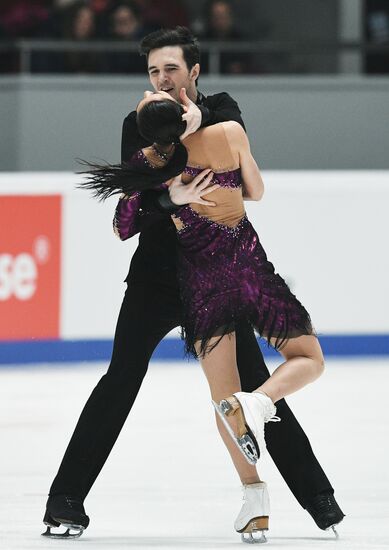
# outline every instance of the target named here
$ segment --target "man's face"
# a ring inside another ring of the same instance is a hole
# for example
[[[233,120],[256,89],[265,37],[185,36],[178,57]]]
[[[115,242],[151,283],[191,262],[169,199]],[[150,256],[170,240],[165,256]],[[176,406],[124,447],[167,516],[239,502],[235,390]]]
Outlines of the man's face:
[[[185,88],[188,96],[192,101],[196,100],[197,94],[195,82],[199,74],[199,64],[194,65],[190,71],[189,71],[183,56],[183,52],[181,46],[167,46],[150,51],[148,58],[148,71],[151,84],[156,91],[164,91],[171,95],[175,100],[179,101],[179,93],[181,88]]]

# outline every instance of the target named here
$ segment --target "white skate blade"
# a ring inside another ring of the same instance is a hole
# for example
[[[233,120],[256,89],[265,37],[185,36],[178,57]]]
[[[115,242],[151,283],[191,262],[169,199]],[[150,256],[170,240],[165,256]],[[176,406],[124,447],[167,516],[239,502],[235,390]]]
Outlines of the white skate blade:
[[[256,531],[258,532],[248,533],[242,533],[241,535],[241,539],[243,543],[252,544],[259,544],[266,543],[267,541],[264,531]]]
[[[82,526],[68,524],[64,524],[60,524],[67,530],[65,532],[59,533],[54,533],[50,530],[55,527],[51,525],[47,525],[47,528],[45,532],[40,535],[48,538],[59,539],[79,538],[82,534],[85,528]],[[75,533],[71,533],[71,531],[76,531]]]
[[[259,458],[254,445],[250,437],[247,433],[243,438],[238,438],[232,429],[221,408],[219,404],[212,400],[212,403],[218,415],[222,421],[228,432],[238,448],[245,458],[250,465],[255,465]],[[250,452],[248,449],[248,443],[250,448]]]

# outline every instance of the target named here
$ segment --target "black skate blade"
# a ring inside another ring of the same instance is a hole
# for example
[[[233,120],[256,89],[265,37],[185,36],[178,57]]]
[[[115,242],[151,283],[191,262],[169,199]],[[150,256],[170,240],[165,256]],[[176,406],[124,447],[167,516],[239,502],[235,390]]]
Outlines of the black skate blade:
[[[259,446],[257,440],[254,435],[252,431],[248,425],[246,423],[245,426],[247,430],[247,432],[251,439],[253,444],[256,452],[256,461],[258,461],[261,455]]]
[[[84,526],[66,524],[62,524],[63,527],[66,528],[66,531],[62,533],[54,533],[50,530],[54,527],[51,525],[47,525],[47,528],[45,532],[40,535],[48,538],[59,539],[79,538],[82,534],[84,530]],[[75,533],[71,533],[71,531],[78,531]]]

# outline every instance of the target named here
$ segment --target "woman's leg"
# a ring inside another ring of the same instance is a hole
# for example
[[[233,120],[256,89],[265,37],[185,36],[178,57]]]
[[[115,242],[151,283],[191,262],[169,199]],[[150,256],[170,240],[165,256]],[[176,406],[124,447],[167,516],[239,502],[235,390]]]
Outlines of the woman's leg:
[[[225,395],[223,400],[224,418],[232,419],[236,416],[237,428],[233,432],[239,436],[239,445],[244,453],[248,458],[256,461],[261,453],[265,450],[264,426],[267,422],[280,420],[275,414],[277,409],[273,404],[286,396],[300,389],[320,376],[324,368],[324,360],[319,342],[314,335],[304,335],[287,341],[282,348],[282,353],[287,361],[281,364],[267,380],[251,393],[245,392],[232,392],[229,396]],[[240,438],[243,436],[250,437],[250,429],[257,444],[255,451],[252,447],[247,447]]]
[[[200,359],[201,365],[208,381],[212,398],[217,404],[223,398],[241,390],[240,380],[236,360],[236,340],[234,332],[223,337],[213,350],[208,353]],[[216,421],[219,432],[230,454],[235,467],[243,484],[250,484],[260,482],[256,468],[248,463],[231,438],[222,422],[216,413]],[[231,427],[236,431],[236,422],[235,417],[227,420],[231,423]],[[210,348],[217,340],[221,337],[216,337],[210,341]]]
[[[280,351],[286,361],[280,365],[264,383],[255,390],[266,393],[271,399],[275,403],[284,397],[293,393],[310,383],[314,381],[323,373],[324,367],[324,359],[318,339],[312,335],[303,335],[299,337],[289,339]]]

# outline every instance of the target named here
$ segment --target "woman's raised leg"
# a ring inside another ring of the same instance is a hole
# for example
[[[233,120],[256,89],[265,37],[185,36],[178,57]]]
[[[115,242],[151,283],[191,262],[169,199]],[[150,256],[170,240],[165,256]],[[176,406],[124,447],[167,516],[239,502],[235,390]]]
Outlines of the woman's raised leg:
[[[289,339],[284,345],[280,351],[286,361],[280,365],[264,383],[255,390],[265,393],[269,396],[274,403],[283,398],[297,391],[306,385],[315,381],[324,372],[324,357],[318,339],[312,335],[303,335],[296,338]]]
[[[317,379],[322,373],[324,369],[324,360],[320,345],[316,337],[312,335],[302,335],[302,336],[290,339],[285,344],[281,352],[286,359],[263,384],[251,393],[243,392],[234,392],[221,401],[221,407],[226,418],[236,417],[238,424],[239,441],[238,442],[242,453],[256,461],[265,449],[264,424],[270,421],[279,421],[280,419],[275,416],[276,410],[274,403]],[[253,434],[256,451],[245,446],[245,438]]]

